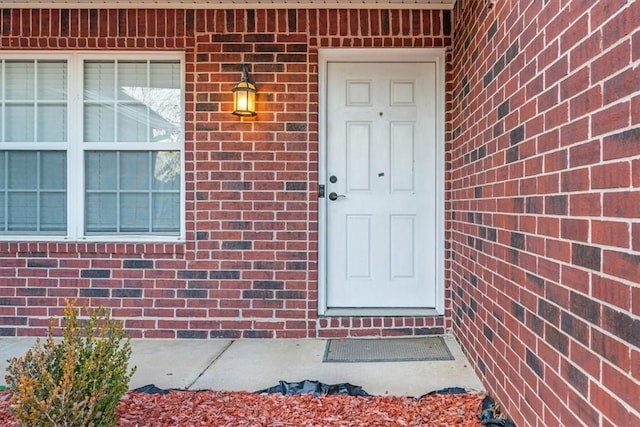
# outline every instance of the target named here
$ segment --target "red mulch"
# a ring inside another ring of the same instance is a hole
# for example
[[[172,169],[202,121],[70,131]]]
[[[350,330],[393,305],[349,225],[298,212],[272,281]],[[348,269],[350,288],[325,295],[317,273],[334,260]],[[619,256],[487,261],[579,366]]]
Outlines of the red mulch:
[[[242,392],[221,392],[209,391],[189,392],[175,391],[164,395],[129,392],[121,400],[118,409],[120,427],[131,426],[302,426],[463,426],[480,427],[479,418],[483,394],[431,395],[418,399],[402,397],[355,397],[343,395],[329,395],[315,398],[310,394],[290,396],[275,394],[257,394]],[[0,392],[0,425],[8,427],[18,426],[9,412],[10,396],[9,392]]]

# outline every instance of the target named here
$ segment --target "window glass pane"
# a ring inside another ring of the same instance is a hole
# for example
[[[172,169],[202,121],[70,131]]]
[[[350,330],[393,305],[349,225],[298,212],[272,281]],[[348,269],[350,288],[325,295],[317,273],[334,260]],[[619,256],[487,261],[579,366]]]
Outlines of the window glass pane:
[[[115,142],[115,134],[114,130],[115,126],[115,119],[114,108],[112,104],[97,104],[93,105],[86,105],[84,113],[84,142]]]
[[[5,204],[6,194],[4,191],[0,191],[0,231],[5,231],[7,230],[6,223],[6,217]]]
[[[150,66],[150,76],[151,86],[148,104],[151,111],[150,115],[151,137],[152,141],[165,142],[179,142],[182,123],[182,114],[181,83],[180,64],[175,62],[153,62]]]
[[[148,88],[147,61],[141,62],[118,62],[118,81],[119,87],[118,98],[119,100],[128,101],[132,100],[131,94],[141,89]]]
[[[38,100],[57,100],[62,101],[67,99],[67,64],[63,61],[39,61],[37,70],[38,80]]]
[[[37,200],[37,192],[8,192],[8,231],[37,231],[37,216],[36,212]]]
[[[33,100],[35,96],[34,80],[35,66],[34,61],[6,61],[5,66],[6,73],[5,78],[5,95],[7,100]]]
[[[86,207],[86,232],[117,232],[117,198],[116,193],[98,193],[96,194],[87,194],[85,201]]]
[[[67,175],[66,154],[63,152],[42,152],[40,166],[41,170],[40,175],[40,188],[46,190],[66,190]]]
[[[121,195],[120,207],[121,231],[126,232],[149,232],[149,193],[125,193]]]
[[[8,152],[6,151],[0,151],[0,192],[4,190],[6,190],[6,181],[5,177],[7,169],[6,166]]]
[[[102,62],[96,61],[86,61],[84,65],[84,100],[114,100],[115,92],[115,63],[112,61],[106,61]]]
[[[164,194],[160,193],[155,193],[153,196],[153,223],[152,231],[157,232],[168,232],[179,233],[180,211],[179,193]]]
[[[169,142],[176,143],[180,141],[182,117],[180,91],[176,89],[153,89],[150,93],[149,102],[150,140],[154,142]]]
[[[8,153],[9,158],[8,167],[8,179],[9,189],[16,190],[33,190],[37,189],[37,173],[38,169],[37,160],[38,152],[34,151],[13,151]]]
[[[66,199],[66,194],[63,192],[50,193],[44,192],[40,196],[40,202],[41,210],[40,221],[41,225],[40,229],[43,231],[65,231],[66,229],[67,204]]]
[[[149,152],[124,152],[120,154],[120,171],[121,177],[120,184],[122,190],[149,190]]]
[[[7,152],[0,152],[0,231],[6,231],[6,205],[5,205],[7,190],[6,186],[7,182],[6,177],[5,179],[7,169],[6,166],[7,156]]]
[[[148,123],[148,109],[147,105],[150,92],[148,76],[148,61],[142,62],[120,62],[118,65],[118,75],[120,87],[118,97],[121,102],[118,107],[118,141],[123,142],[146,142],[149,140],[148,135],[149,124]]]
[[[67,139],[66,131],[67,115],[67,110],[66,105],[45,105],[47,104],[38,106],[38,136],[37,140],[40,142],[65,142]]]
[[[147,108],[143,105],[124,105],[120,104],[118,112],[118,142],[145,142],[148,140],[147,135]]]
[[[117,168],[118,164],[116,152],[87,152],[85,162],[85,176],[87,190],[113,190],[117,189]]]
[[[181,77],[180,64],[176,62],[152,62],[150,66],[150,86],[154,88],[163,89],[180,89],[181,81]]]
[[[153,173],[152,188],[155,190],[180,190],[180,173],[181,169],[180,158],[180,153],[176,151],[172,152],[157,152],[153,154]]]
[[[9,104],[5,106],[5,120],[6,130],[5,141],[10,142],[34,142],[34,106],[25,104]]]

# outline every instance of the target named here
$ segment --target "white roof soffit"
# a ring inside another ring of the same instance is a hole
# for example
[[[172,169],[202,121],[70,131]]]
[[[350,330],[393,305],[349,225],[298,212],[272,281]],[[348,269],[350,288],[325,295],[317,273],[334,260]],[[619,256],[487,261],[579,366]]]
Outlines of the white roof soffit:
[[[8,8],[21,8],[100,9],[124,8],[131,9],[141,8],[146,9],[154,8],[169,9],[265,9],[326,8],[333,9],[337,8],[348,9],[452,9],[456,0],[10,0],[1,7]]]

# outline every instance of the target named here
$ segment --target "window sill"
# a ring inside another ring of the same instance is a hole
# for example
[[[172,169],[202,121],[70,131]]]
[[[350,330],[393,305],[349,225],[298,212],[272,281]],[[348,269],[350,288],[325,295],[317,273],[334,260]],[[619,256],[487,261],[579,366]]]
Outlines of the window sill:
[[[170,257],[182,257],[186,252],[187,243],[183,240],[170,241],[166,240],[148,241],[80,241],[56,240],[40,237],[39,239],[29,240],[24,239],[12,241],[4,239],[0,243],[0,254],[17,254],[21,257],[45,257],[57,254],[77,254],[81,257],[86,254],[105,256],[121,256],[134,257],[139,256],[150,257],[159,256],[163,258]]]
[[[443,315],[432,308],[338,308],[329,308],[322,314],[318,317],[416,317],[439,316]]]
[[[130,244],[148,244],[165,243],[169,244],[180,243],[186,243],[186,239],[182,237],[156,236],[135,236],[131,235],[123,236],[95,236],[73,239],[64,236],[44,235],[0,235],[0,240],[6,242],[13,242],[64,243],[76,243],[80,244],[103,243]]]

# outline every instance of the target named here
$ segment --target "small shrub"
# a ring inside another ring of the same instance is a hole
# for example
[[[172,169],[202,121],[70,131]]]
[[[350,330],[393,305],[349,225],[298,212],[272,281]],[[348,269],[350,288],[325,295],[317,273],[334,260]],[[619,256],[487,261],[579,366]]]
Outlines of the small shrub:
[[[123,331],[121,322],[111,319],[107,311],[94,309],[87,321],[79,322],[77,309],[68,301],[64,311],[62,339],[55,341],[53,323],[50,328],[48,337],[43,343],[39,340],[24,356],[10,360],[5,379],[12,393],[12,409],[20,424],[26,426],[97,426],[115,426],[118,422],[116,411],[119,400],[127,390],[129,381],[136,368],[128,369],[128,363],[131,353],[130,340]]]

